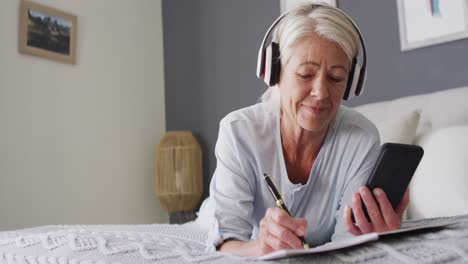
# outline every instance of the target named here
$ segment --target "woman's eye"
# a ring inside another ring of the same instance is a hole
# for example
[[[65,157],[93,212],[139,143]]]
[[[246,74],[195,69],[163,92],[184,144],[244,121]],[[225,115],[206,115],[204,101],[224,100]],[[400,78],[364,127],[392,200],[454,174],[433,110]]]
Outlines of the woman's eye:
[[[300,74],[299,72],[298,76],[302,79],[308,79],[312,77],[312,75],[310,74]]]
[[[345,78],[341,77],[337,77],[331,76],[328,78],[333,82],[338,83],[344,81]]]

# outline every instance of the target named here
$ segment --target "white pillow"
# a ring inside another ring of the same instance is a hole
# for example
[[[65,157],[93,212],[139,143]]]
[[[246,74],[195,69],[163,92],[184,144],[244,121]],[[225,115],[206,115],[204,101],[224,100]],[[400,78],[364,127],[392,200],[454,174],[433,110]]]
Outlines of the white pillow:
[[[411,144],[415,137],[420,119],[421,113],[421,109],[402,109],[400,108],[391,110],[391,104],[387,101],[382,103],[377,103],[356,107],[355,109],[366,117],[375,124],[380,134],[381,144],[389,142],[398,143]]]
[[[420,118],[420,110],[414,110],[398,116],[393,116],[390,118],[380,121],[375,121],[375,124],[378,129],[380,134],[381,144],[389,142],[396,143],[411,144],[416,134]]]
[[[410,187],[410,203],[408,212],[410,219],[415,219],[459,215],[468,213],[468,141],[465,139],[468,134],[468,125],[445,128],[425,134],[415,143],[423,147],[425,153],[412,180]]]

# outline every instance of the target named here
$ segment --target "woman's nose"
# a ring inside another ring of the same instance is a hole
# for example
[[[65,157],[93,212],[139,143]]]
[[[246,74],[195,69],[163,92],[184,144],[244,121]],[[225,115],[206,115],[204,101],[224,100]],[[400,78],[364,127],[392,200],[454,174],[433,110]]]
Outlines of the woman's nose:
[[[312,85],[310,93],[311,96],[316,97],[319,99],[327,98],[329,96],[328,85],[327,80],[325,74],[321,73],[317,75],[316,76],[316,77],[314,81],[313,81],[311,85]]]

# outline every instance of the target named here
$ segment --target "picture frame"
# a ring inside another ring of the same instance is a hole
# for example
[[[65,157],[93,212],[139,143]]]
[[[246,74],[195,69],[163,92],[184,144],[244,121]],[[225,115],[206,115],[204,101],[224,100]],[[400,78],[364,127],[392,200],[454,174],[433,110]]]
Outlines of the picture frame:
[[[300,5],[300,4],[309,3],[326,3],[330,5],[335,7],[337,6],[336,1],[337,0],[280,0],[280,7],[281,13],[285,13],[285,12],[290,10]]]
[[[397,4],[399,27],[401,51],[407,51],[415,49],[462,39],[468,37],[468,2],[465,0],[452,0],[448,1],[436,0],[413,0],[409,1],[401,0],[396,0]]]
[[[70,64],[76,64],[77,19],[77,16],[54,8],[39,4],[26,0],[22,0],[20,4],[19,39],[19,43],[18,48],[20,53],[37,56]]]

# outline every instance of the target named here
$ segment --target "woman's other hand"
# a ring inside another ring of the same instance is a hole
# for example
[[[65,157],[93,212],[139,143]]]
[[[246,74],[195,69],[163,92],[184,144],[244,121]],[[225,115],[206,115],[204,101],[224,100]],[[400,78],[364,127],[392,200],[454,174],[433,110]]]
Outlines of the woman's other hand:
[[[352,209],[348,206],[346,206],[344,213],[345,224],[349,232],[354,235],[360,235],[372,232],[382,232],[400,229],[403,215],[409,201],[409,189],[407,189],[396,209],[393,208],[384,191],[380,188],[375,188],[373,191],[373,196],[368,187],[362,186],[364,187],[360,187],[359,192],[354,193],[352,199]],[[369,215],[370,221],[366,217],[363,209],[361,199],[366,207]],[[354,211],[355,223],[353,223],[352,216]]]
[[[294,218],[290,216],[283,210],[279,208],[268,208],[264,217],[260,222],[260,229],[259,236],[257,240],[258,245],[261,255],[282,249],[299,249],[303,248],[301,241],[298,237],[301,236],[305,236],[307,229],[307,220],[303,218]]]
[[[294,218],[290,216],[283,210],[279,208],[269,208],[260,222],[260,228],[257,240],[246,242],[232,240],[228,240],[219,246],[219,251],[230,252],[241,255],[254,256],[264,255],[280,249],[299,249],[303,248],[300,240],[297,236],[305,236],[307,229],[307,221],[303,218]]]

